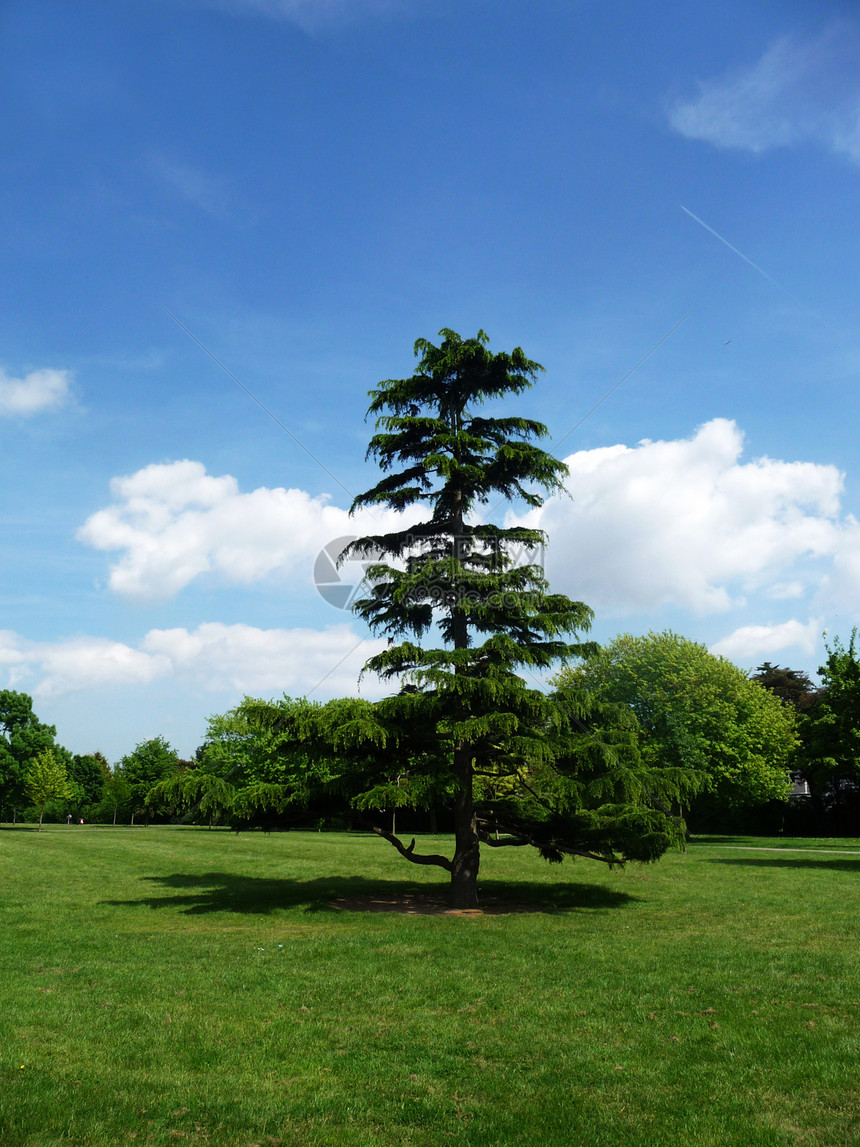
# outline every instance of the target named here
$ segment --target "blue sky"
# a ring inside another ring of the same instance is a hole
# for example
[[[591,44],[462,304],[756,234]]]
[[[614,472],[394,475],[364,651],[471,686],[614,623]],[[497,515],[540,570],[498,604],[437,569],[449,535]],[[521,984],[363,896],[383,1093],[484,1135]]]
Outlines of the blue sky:
[[[354,690],[360,664],[378,645],[349,613],[330,605],[313,585],[316,555],[333,540],[362,530],[345,515],[352,496],[375,482],[365,457],[367,390],[381,379],[411,374],[413,341],[449,326],[468,336],[483,327],[497,350],[520,345],[547,370],[520,410],[549,424],[555,450],[571,465],[570,498],[550,501],[537,518],[550,534],[547,567],[553,586],[596,609],[595,637],[671,627],[750,668],[765,658],[813,672],[822,659],[822,631],[846,636],[860,620],[860,460],[858,456],[860,100],[860,20],[852,3],[747,0],[713,5],[531,0],[9,0],[0,7],[0,234],[6,262],[0,324],[0,686],[27,691],[68,748],[120,757],[142,739],[162,733],[185,755],[202,741],[206,718],[250,695],[341,695]]]

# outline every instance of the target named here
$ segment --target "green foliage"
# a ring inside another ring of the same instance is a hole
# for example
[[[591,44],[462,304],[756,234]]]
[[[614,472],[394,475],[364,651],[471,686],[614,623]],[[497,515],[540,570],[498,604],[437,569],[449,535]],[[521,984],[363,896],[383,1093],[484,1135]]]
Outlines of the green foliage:
[[[10,690],[0,690],[0,807],[20,810],[26,805],[27,799],[24,789],[24,782],[30,761],[47,749],[58,750],[55,741],[56,728],[40,722],[33,711],[32,699],[26,694]]]
[[[323,705],[303,699],[284,698],[276,703],[246,698],[239,712],[249,728],[256,730],[258,740],[244,771],[244,785],[238,790],[235,814],[244,819],[267,807],[294,816],[326,816],[343,811],[353,799],[356,808],[391,807],[368,796],[380,782],[379,756],[387,750],[389,734],[380,721],[376,705],[359,698],[336,699]],[[418,804],[414,787],[404,788],[402,804]]]
[[[128,787],[129,797],[128,803],[133,816],[149,808],[149,793],[156,785],[178,770],[179,766],[178,755],[161,735],[154,738],[140,742],[131,753],[124,756],[119,764],[118,769]]]
[[[205,741],[198,750],[193,765],[170,772],[147,791],[147,806],[183,820],[205,820],[212,824],[227,819],[236,825],[267,819],[270,814],[284,815],[289,819],[303,819],[312,807],[322,809],[326,804],[325,782],[331,778],[334,766],[311,757],[309,748],[301,744],[323,707],[309,702],[285,698],[273,705],[246,697],[240,706],[209,719]],[[333,702],[324,711],[343,713],[340,702]],[[332,739],[325,742],[332,756]],[[335,736],[329,724],[327,736]]]
[[[235,774],[244,774],[258,751],[260,737],[259,732],[250,726],[241,705],[225,713],[209,716],[204,743],[198,749],[196,755],[197,766],[205,772],[227,778]]]
[[[828,811],[834,812],[840,820],[852,821],[856,830],[856,816],[860,809],[860,688],[860,655],[857,648],[857,629],[852,631],[847,647],[837,637],[827,646],[827,661],[819,670],[823,687],[810,710],[802,719],[800,728],[802,744],[798,757],[798,764],[809,783],[814,797]]]
[[[702,790],[719,806],[739,807],[786,799],[789,791],[788,767],[797,742],[793,711],[728,661],[710,654],[704,646],[667,631],[644,636],[622,635],[575,668],[564,669],[556,680],[561,693],[585,691],[587,695],[628,708],[638,721],[641,755],[655,770],[682,769],[699,773]]]
[[[50,749],[45,749],[30,762],[24,780],[24,788],[27,796],[40,811],[39,824],[41,830],[45,807],[48,801],[55,799],[62,799],[74,794],[70,788],[65,766]]]
[[[216,821],[223,812],[231,808],[235,795],[235,788],[220,776],[195,768],[169,774],[150,789],[147,798],[148,808],[166,811],[174,816],[199,813],[201,817]]]
[[[815,702],[819,691],[806,673],[786,667],[781,667],[766,661],[751,676],[751,680],[755,681],[800,713],[808,711]]]
[[[109,770],[106,759],[99,753],[81,755],[73,755],[67,767],[69,780],[79,787],[80,792],[75,801],[75,807],[80,808],[86,805],[96,805],[101,801],[105,783],[109,775]]]
[[[111,772],[106,779],[102,791],[102,797],[96,812],[100,819],[111,819],[115,825],[119,812],[126,809],[132,802],[132,788],[121,771],[118,769]]]

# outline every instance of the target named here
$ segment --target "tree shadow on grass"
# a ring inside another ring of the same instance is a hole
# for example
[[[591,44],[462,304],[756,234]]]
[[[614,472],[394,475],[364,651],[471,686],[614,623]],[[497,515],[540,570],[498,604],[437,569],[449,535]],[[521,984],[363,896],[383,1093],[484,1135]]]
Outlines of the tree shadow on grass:
[[[414,882],[369,879],[356,876],[339,876],[304,880],[263,878],[220,872],[197,874],[180,873],[140,878],[164,891],[138,899],[103,901],[110,906],[177,910],[189,915],[230,912],[246,914],[267,914],[280,910],[302,908],[307,912],[338,914],[345,911],[388,912],[415,915],[439,915],[449,913],[447,882],[420,884]],[[637,900],[629,894],[593,884],[485,881],[479,888],[480,910],[460,911],[458,915],[502,915],[526,912],[547,913],[618,908]]]
[[[827,869],[860,875],[860,859],[823,857],[814,857],[774,857],[762,858],[758,857],[740,858],[713,858],[708,862],[723,865],[743,866],[747,867],[751,866],[767,868],[790,868]]]

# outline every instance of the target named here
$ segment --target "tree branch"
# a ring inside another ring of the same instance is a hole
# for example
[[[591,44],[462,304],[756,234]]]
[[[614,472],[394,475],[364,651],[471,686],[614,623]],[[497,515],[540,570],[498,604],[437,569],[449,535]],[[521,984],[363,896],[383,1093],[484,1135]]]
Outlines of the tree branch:
[[[404,858],[418,865],[434,865],[442,868],[447,871],[452,871],[453,866],[451,860],[439,854],[422,855],[413,853],[416,842],[414,837],[408,846],[404,845],[400,839],[393,834],[359,817],[359,823],[389,842]]]
[[[479,829],[479,836],[482,843],[492,847],[508,847],[531,846],[539,850],[545,847],[551,848],[572,857],[578,857],[599,861],[611,867],[625,863],[622,859],[600,855],[585,848],[579,848],[556,841],[547,841],[543,842],[525,833],[521,833],[516,836],[511,835],[506,839],[493,839],[485,829]],[[499,826],[500,831],[512,833],[512,830]]]

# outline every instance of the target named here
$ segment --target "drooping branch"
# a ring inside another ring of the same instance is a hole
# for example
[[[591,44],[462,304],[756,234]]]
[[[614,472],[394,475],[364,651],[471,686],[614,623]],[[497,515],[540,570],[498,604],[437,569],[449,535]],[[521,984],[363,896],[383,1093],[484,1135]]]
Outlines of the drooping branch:
[[[497,840],[493,838],[483,829],[479,829],[478,835],[482,843],[492,847],[511,847],[532,846],[540,851],[549,847],[555,851],[569,856],[595,860],[606,864],[610,867],[624,864],[624,859],[616,857],[609,857],[595,853],[585,848],[578,848],[554,841],[548,842],[543,842],[526,833],[516,837],[511,836]]]
[[[440,854],[416,854],[414,850],[416,842],[415,837],[407,847],[396,835],[358,817],[361,824],[390,843],[404,858],[415,864],[437,866],[449,872],[452,872],[452,861]]]

